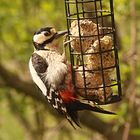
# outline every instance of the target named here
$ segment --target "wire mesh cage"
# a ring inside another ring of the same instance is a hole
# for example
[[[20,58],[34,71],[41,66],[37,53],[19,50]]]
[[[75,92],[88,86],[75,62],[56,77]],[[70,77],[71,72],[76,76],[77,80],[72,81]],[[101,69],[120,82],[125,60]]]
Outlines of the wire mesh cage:
[[[80,96],[85,98],[90,101],[93,101],[98,104],[107,104],[117,102],[121,100],[121,84],[119,66],[118,54],[115,31],[114,13],[113,8],[113,0],[65,0],[65,6],[67,23],[68,35],[70,55],[70,59],[72,68],[72,77],[75,88],[77,92]]]

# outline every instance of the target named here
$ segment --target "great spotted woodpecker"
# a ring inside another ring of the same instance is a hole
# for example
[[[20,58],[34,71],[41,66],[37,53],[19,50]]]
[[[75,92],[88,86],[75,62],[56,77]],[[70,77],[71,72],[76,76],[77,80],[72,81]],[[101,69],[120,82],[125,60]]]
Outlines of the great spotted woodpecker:
[[[59,112],[65,116],[71,124],[74,127],[73,122],[77,125],[79,126],[79,121],[77,111],[82,110],[89,110],[101,113],[110,114],[114,114],[114,113],[104,110],[103,109],[98,107],[93,104],[92,105],[88,102],[80,101],[77,96],[72,83],[71,77],[70,66],[67,62],[66,60],[65,53],[63,53],[62,56],[60,52],[59,54],[58,47],[56,41],[62,36],[67,33],[67,31],[63,31],[57,32],[56,31],[53,27],[45,27],[47,28],[42,28],[40,29],[36,32],[35,33],[33,37],[34,51],[29,61],[29,67],[32,78],[35,83],[39,88],[47,99],[50,104]]]

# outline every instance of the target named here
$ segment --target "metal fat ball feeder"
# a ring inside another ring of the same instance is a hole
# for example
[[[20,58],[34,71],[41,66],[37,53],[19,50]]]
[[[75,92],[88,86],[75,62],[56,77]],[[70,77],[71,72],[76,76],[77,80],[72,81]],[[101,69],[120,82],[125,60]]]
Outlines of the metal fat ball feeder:
[[[120,101],[122,96],[121,89],[121,84],[119,67],[118,52],[115,31],[116,33],[115,26],[114,17],[113,4],[113,0],[65,0],[65,5],[67,24],[70,53],[70,60],[72,68],[72,80],[78,95],[96,103],[97,104],[108,104]]]

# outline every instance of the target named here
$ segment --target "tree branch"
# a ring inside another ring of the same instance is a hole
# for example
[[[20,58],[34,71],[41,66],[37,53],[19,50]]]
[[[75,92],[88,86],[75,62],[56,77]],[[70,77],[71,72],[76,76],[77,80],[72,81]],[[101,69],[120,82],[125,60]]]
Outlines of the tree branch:
[[[0,75],[2,79],[5,83],[6,86],[12,88],[16,89],[16,90],[21,92],[25,95],[31,97],[36,100],[41,102],[46,106],[47,103],[47,109],[49,109],[50,113],[54,114],[56,115],[55,111],[53,111],[49,106],[48,108],[48,104],[42,94],[38,94],[38,91],[37,91],[32,83],[26,81],[26,82],[21,79],[15,74],[9,71],[1,64],[0,65]],[[81,112],[80,115],[81,123],[85,126],[92,130],[97,131],[105,136],[109,139],[112,140],[116,140],[120,139],[121,135],[121,130],[117,133],[112,133],[113,124],[107,123],[103,121],[91,113],[89,112]]]
[[[0,75],[5,85],[5,86],[13,88],[17,89],[16,90],[24,93],[24,95],[32,97],[32,98],[42,102],[45,103],[46,103],[46,101],[43,95],[42,94],[38,94],[37,88],[34,87],[36,86],[32,83],[26,81],[26,82],[21,79],[15,74],[9,71],[1,64],[0,65]]]

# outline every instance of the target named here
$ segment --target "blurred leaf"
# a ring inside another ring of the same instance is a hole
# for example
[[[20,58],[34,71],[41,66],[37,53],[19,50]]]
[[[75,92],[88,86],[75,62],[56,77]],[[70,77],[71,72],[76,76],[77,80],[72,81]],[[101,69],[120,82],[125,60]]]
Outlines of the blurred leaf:
[[[135,128],[133,129],[132,129],[130,133],[133,135],[135,135],[140,136],[140,128]]]

